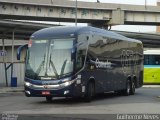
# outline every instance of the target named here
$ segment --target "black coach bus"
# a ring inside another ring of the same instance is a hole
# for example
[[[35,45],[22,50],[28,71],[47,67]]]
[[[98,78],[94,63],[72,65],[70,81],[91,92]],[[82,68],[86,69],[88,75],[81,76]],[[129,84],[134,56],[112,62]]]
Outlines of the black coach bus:
[[[51,101],[53,97],[83,97],[85,101],[90,101],[95,94],[113,91],[122,93],[126,95],[130,95],[135,93],[135,88],[140,88],[143,84],[143,46],[140,41],[128,38],[110,31],[104,30],[98,28],[90,27],[52,27],[37,31],[30,37],[29,44],[19,47],[17,54],[17,59],[20,60],[20,55],[23,48],[27,47],[26,55],[25,72],[25,92],[26,96],[35,97],[46,97],[46,101]]]

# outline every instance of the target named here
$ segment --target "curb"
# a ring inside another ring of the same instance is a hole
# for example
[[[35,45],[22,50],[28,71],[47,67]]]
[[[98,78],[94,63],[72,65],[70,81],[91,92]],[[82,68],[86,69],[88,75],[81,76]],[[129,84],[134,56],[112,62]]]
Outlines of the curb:
[[[144,85],[141,87],[146,88],[160,88],[160,85]]]
[[[6,87],[2,87],[4,88],[0,88],[0,93],[4,93],[17,92],[24,92],[24,88],[22,87],[23,88],[18,88]]]

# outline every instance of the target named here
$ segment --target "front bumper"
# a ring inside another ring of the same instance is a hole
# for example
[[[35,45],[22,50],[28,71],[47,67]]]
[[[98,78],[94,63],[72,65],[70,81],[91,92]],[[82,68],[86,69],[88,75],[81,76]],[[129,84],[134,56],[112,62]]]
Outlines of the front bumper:
[[[44,88],[42,87],[37,89],[33,89],[35,88],[25,86],[25,95],[28,97],[44,97],[48,96],[57,97],[78,97],[83,96],[82,89],[82,88],[81,84],[77,85],[78,84],[74,83],[70,85],[69,86],[58,89],[45,88],[44,86]],[[47,95],[42,94],[42,92],[48,92],[51,94],[45,94]]]

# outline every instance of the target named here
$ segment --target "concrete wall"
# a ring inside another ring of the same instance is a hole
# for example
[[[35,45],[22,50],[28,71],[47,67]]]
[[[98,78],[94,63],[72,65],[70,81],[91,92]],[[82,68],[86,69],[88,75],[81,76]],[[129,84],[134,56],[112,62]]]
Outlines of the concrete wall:
[[[13,77],[17,77],[17,86],[22,86],[24,82],[24,63],[15,63],[13,69]],[[5,86],[6,84],[5,72],[4,63],[0,63],[0,86]],[[8,85],[10,86],[11,82],[11,68],[7,70]],[[10,63],[7,63],[7,67],[9,64]]]
[[[14,56],[13,71],[13,77],[17,77],[17,84],[18,86],[22,86],[24,82],[24,70],[25,66],[24,64],[25,52],[26,54],[25,50],[23,50],[21,59],[19,62],[16,57],[17,49],[18,48],[16,45],[14,52]],[[5,70],[4,63],[6,63],[8,67],[9,64],[10,66],[12,55],[12,50],[11,46],[5,46],[5,49],[7,52],[6,56],[4,56],[4,61],[3,62],[3,58],[1,55],[0,58],[0,86],[5,86],[6,84]],[[11,79],[11,69],[10,67],[7,71],[8,84],[10,87]],[[0,50],[2,50],[2,46],[0,46]]]
[[[5,50],[7,53],[5,57],[4,55],[4,62],[8,63],[11,63],[12,61],[12,50],[11,46],[7,46],[6,45]],[[24,64],[24,60],[26,53],[25,52],[27,51],[23,50],[21,56],[21,60],[19,60],[21,61],[17,60],[17,50],[18,46],[16,46],[14,50],[14,58],[13,59],[14,63],[22,63],[23,62]],[[0,63],[2,63],[3,61],[3,56],[0,56]],[[2,50],[2,46],[0,46],[0,52]]]
[[[157,30],[155,31],[160,32],[160,26],[157,26]],[[160,6],[160,0],[158,1],[157,2],[157,6]]]

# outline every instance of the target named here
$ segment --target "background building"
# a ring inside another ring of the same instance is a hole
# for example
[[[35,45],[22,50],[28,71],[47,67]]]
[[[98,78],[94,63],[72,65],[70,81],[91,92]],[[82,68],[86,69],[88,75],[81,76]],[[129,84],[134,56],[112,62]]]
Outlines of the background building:
[[[160,8],[160,0],[157,0],[157,6],[159,6]],[[157,26],[157,30],[155,31],[160,32],[160,26]]]
[[[10,40],[5,40],[4,45],[4,47],[5,55],[0,54],[0,86],[6,86],[6,79],[7,77],[8,85],[9,86],[11,86],[11,68],[10,66],[6,71],[5,68],[5,64],[8,67],[12,62],[12,41]],[[12,77],[16,77],[17,79],[17,86],[21,86],[23,85],[24,77],[24,66],[25,68],[24,63],[25,55],[26,51],[24,50],[22,53],[22,58],[19,62],[16,57],[17,49],[20,45],[23,45],[27,43],[27,41],[21,40],[15,40],[14,43],[14,55],[13,62],[14,60],[13,65],[13,75]],[[3,48],[2,45],[2,41],[0,38],[0,52],[2,53]]]

